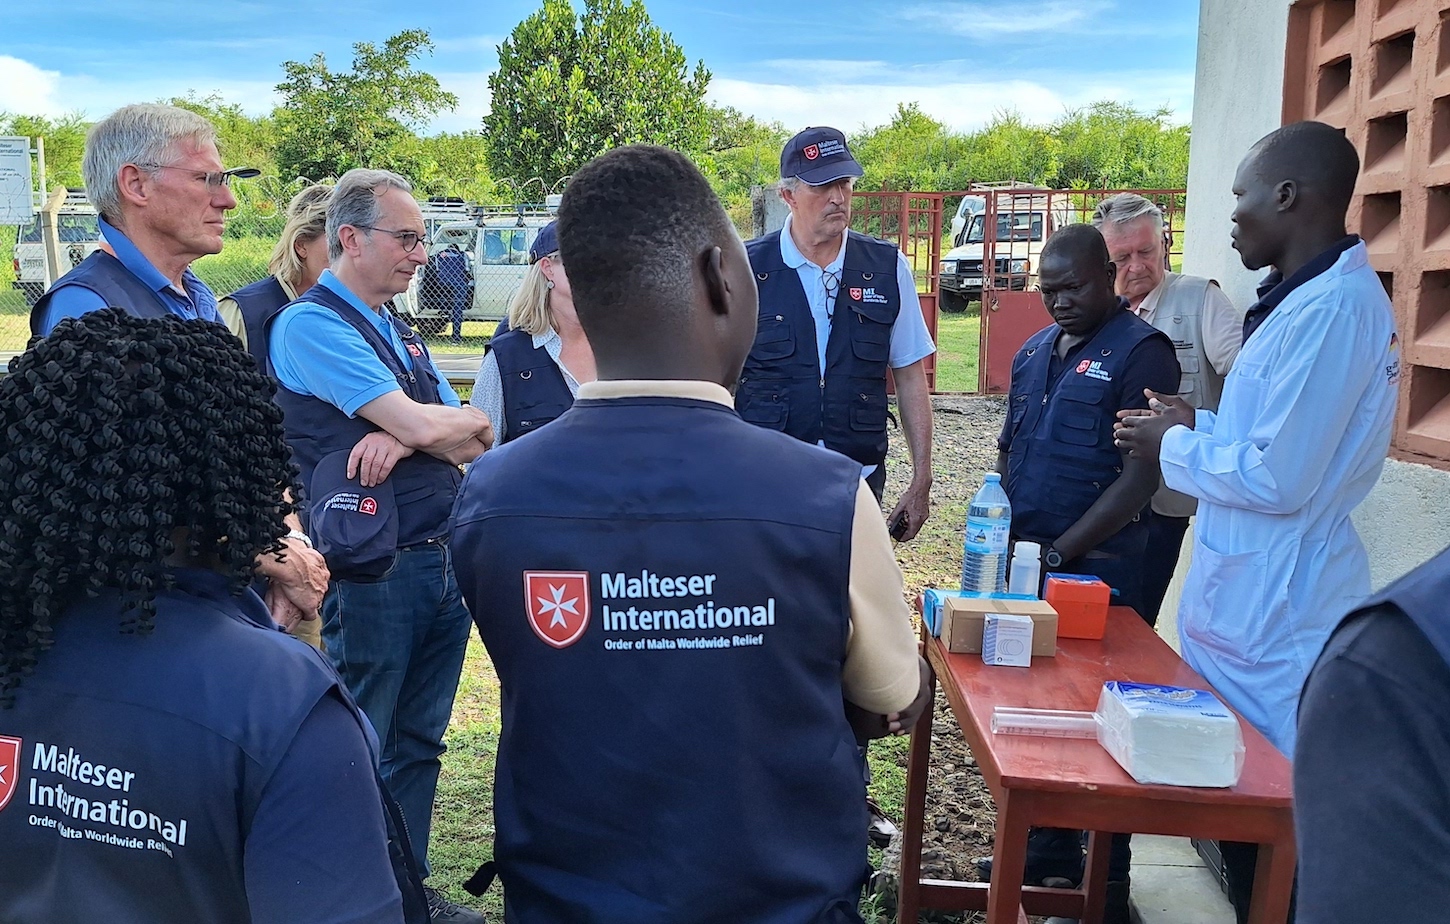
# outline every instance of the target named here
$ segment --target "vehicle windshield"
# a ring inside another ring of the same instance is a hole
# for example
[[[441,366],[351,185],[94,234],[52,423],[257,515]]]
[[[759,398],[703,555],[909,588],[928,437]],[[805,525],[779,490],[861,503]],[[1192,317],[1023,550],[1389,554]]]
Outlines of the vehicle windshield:
[[[449,244],[454,244],[466,253],[471,250],[476,234],[476,228],[453,228],[451,229],[440,229],[436,232],[434,240],[435,249],[442,249]]]
[[[538,228],[505,228],[503,229],[484,229],[482,261],[485,265],[528,265],[528,249],[538,232]]]
[[[1044,214],[1040,212],[1014,212],[998,214],[996,218],[997,231],[995,241],[1001,243],[1021,241],[1030,241],[1039,242],[1043,240]],[[973,216],[972,222],[965,239],[965,243],[982,243],[984,239],[984,215]]]
[[[98,218],[92,215],[59,215],[58,235],[60,243],[80,243],[98,241],[100,237]],[[21,227],[19,232],[18,243],[40,243],[42,240],[38,216],[28,224]]]

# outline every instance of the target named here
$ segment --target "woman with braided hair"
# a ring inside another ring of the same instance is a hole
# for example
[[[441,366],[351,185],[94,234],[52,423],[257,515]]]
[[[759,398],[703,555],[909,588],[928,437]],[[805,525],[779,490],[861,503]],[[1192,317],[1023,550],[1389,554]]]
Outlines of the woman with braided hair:
[[[167,317],[142,320],[111,308],[68,320],[12,363],[0,386],[0,720],[0,920],[24,922],[142,921],[172,924],[271,922],[401,922],[417,904],[405,854],[391,854],[386,800],[376,779],[373,733],[329,665],[316,651],[279,631],[250,585],[261,557],[280,552],[290,505],[279,499],[298,489],[270,383],[236,339],[215,323]]]

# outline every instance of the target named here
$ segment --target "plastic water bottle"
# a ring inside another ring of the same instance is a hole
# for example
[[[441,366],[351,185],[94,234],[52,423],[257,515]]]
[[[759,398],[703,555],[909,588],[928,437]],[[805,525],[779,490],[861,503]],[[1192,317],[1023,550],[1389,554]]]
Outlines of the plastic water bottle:
[[[969,509],[964,544],[964,553],[961,586],[962,592],[993,593],[1005,593],[1011,513],[1010,504],[998,473],[992,472],[986,475],[984,483],[973,499]]]
[[[1016,542],[1013,547],[1013,555],[1010,572],[1008,592],[1012,594],[1029,595],[1037,598],[1039,593],[1041,570],[1041,548],[1039,543],[1024,540]]]

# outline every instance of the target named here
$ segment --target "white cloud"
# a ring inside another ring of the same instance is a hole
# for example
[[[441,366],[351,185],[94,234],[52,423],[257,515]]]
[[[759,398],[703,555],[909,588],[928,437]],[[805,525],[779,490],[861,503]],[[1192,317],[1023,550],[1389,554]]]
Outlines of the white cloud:
[[[911,6],[905,10],[906,19],[923,24],[933,30],[987,39],[1029,34],[1040,40],[1042,33],[1069,29],[1102,17],[1114,8],[1111,0],[1038,0],[1038,2],[1018,2],[1009,4],[977,2],[941,2]]]
[[[711,82],[709,97],[717,104],[733,106],[764,120],[778,120],[791,130],[810,125],[832,125],[848,132],[889,122],[899,103],[919,103],[923,111],[956,130],[978,129],[1000,110],[1014,109],[1030,122],[1050,122],[1066,110],[1108,98],[1149,110],[1167,104],[1180,122],[1187,122],[1191,111],[1192,75],[1153,72],[1104,75],[1037,73],[1038,80],[962,81],[952,69],[938,69],[933,80],[930,73],[912,73],[905,82],[876,80],[807,85],[782,82],[758,82],[718,77]]]
[[[444,90],[454,93],[459,98],[459,105],[451,112],[442,114],[431,121],[425,129],[427,133],[473,131],[479,131],[483,116],[489,112],[491,97],[487,82],[489,71],[441,73],[435,74]]]
[[[58,99],[57,94],[61,76],[59,72],[43,70],[29,62],[13,57],[0,55],[0,110],[20,114],[54,116],[62,114],[66,108]]]

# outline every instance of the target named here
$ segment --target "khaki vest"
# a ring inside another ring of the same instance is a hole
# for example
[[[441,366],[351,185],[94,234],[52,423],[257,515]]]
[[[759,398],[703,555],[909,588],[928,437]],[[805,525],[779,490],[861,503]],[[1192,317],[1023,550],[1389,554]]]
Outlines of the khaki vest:
[[[1172,340],[1182,374],[1179,389],[1179,396],[1196,409],[1218,410],[1224,380],[1208,359],[1202,341],[1202,314],[1210,285],[1216,284],[1206,278],[1168,273],[1163,283],[1163,289],[1150,322]],[[1174,517],[1189,517],[1196,511],[1197,500],[1161,485],[1152,500],[1151,508],[1155,514]]]

